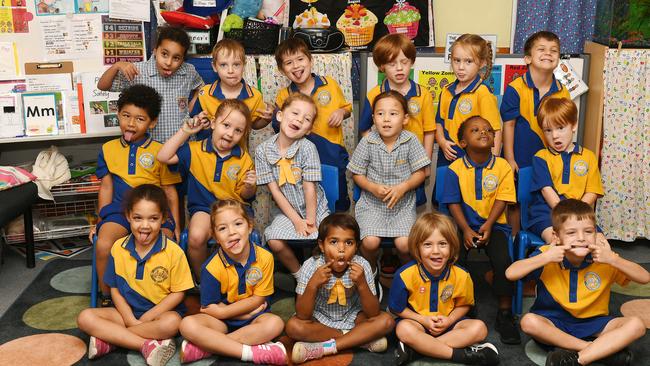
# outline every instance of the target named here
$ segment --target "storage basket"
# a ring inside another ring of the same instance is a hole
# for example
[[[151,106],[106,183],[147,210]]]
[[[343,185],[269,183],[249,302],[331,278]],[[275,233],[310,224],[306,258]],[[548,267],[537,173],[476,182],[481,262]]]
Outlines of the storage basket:
[[[244,29],[231,29],[230,32],[224,33],[224,37],[236,40],[243,44],[246,54],[273,54],[278,44],[280,30],[281,26],[260,21],[246,19],[244,22]]]

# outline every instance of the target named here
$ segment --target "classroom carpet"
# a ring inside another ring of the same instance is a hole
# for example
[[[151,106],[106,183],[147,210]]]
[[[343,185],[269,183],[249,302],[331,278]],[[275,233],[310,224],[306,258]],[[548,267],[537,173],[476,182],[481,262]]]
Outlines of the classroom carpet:
[[[87,359],[87,348],[88,336],[76,328],[76,315],[90,304],[90,263],[86,261],[57,260],[47,264],[41,273],[18,298],[0,320],[0,365],[117,365],[145,365],[142,356],[136,351],[118,350],[92,362]],[[469,267],[475,286],[475,293],[477,300],[476,315],[488,325],[490,331],[487,340],[496,345],[500,353],[501,365],[545,365],[545,352],[526,336],[522,334],[522,344],[513,346],[501,344],[494,329],[494,318],[496,311],[496,302],[485,279],[489,264],[485,262],[470,262]],[[384,353],[372,353],[358,349],[303,364],[309,366],[331,365],[336,366],[359,365],[392,365],[394,360],[393,353],[396,340],[393,332],[389,337],[389,349]],[[648,314],[648,300],[643,300],[650,297],[650,285],[633,285],[626,288],[614,287],[609,308],[613,315],[620,316],[622,304],[624,313],[639,314]],[[276,273],[276,291],[271,310],[286,320],[294,311],[293,281],[289,275]],[[645,336],[630,347],[635,357],[634,365],[650,365],[650,334]],[[227,358],[215,357],[190,364],[194,366],[221,365],[242,365],[239,361]],[[439,361],[420,357],[411,362],[412,366],[431,365],[453,365],[454,363]],[[180,365],[177,351],[167,365]],[[529,309],[533,298],[524,298],[524,307]],[[284,342],[290,352],[291,343],[284,335],[280,340]],[[180,346],[181,337],[175,339]]]

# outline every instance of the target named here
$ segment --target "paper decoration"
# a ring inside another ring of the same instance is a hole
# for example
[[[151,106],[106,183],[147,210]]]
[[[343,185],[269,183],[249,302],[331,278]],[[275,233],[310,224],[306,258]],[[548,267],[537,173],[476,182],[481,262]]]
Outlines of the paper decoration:
[[[27,9],[24,5],[24,0],[11,0],[12,7],[0,7],[0,34],[5,33],[28,33],[29,31],[28,22],[33,20],[33,15],[27,11]],[[12,4],[20,4],[15,6]]]
[[[489,87],[493,94],[497,95],[501,95],[503,93],[501,88],[502,84],[502,65],[493,65],[490,75],[484,82]]]
[[[145,61],[145,46],[143,28],[142,22],[128,20],[112,19],[106,16],[101,17],[103,33],[104,65],[111,65],[119,61],[134,62]]]
[[[109,17],[113,19],[121,19],[150,22],[150,0],[110,0]]]
[[[28,136],[51,135],[57,135],[59,132],[59,122],[63,120],[63,113],[62,93],[58,92],[51,92],[49,93],[26,93],[22,94],[22,99],[25,127],[25,134]]]
[[[98,58],[101,54],[101,40],[99,32],[101,25],[100,18],[96,15],[74,15],[71,17],[40,17],[39,20],[42,29],[43,47],[48,60],[64,60],[90,58]]]
[[[358,3],[347,5],[342,15],[338,19],[335,26],[344,34],[346,44],[350,47],[362,47],[368,45],[373,39],[375,26],[379,20],[376,15],[364,6]]]
[[[17,52],[16,47],[14,42],[0,42],[0,78],[10,78],[14,77],[20,73]]]
[[[418,74],[418,83],[422,86],[426,87],[431,93],[433,97],[435,106],[439,103],[439,98],[442,88],[456,80],[454,73],[450,71],[442,71],[424,70],[420,70]]]
[[[97,83],[103,72],[96,73],[81,73],[81,81],[83,86],[84,116],[86,133],[90,134],[94,133],[119,132],[119,121],[117,115],[117,101],[120,93],[104,91],[97,89]]]
[[[515,79],[519,77],[524,75],[527,71],[527,65],[505,65],[504,77],[503,84],[503,90],[505,90],[508,85]]]
[[[392,34],[397,33],[406,35],[410,39],[415,38],[418,32],[419,24],[421,17],[419,10],[404,0],[397,0],[396,4],[389,10],[384,19],[383,22],[388,28],[388,32]]]
[[[7,94],[3,95],[0,95],[0,137],[15,137],[24,135],[24,123],[21,115],[20,100],[20,96],[17,94]]]
[[[587,92],[588,88],[587,84],[583,81],[571,65],[569,59],[561,59],[557,67],[554,71],[554,76],[566,87],[569,92],[572,99],[574,99],[579,96]]]

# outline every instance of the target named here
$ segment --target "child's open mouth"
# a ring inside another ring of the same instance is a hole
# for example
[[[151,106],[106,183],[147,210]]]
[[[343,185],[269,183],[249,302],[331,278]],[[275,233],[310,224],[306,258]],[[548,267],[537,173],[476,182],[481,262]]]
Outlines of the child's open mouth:
[[[147,243],[151,234],[151,232],[145,232],[141,231],[139,232],[137,237],[139,242],[142,243]]]
[[[293,75],[295,79],[301,79],[304,73],[304,70],[295,70],[297,71],[293,71],[292,74]]]
[[[128,142],[132,141],[133,137],[136,134],[134,133],[136,132],[127,130],[127,131],[124,132],[123,136],[124,140]]]
[[[289,125],[290,129],[291,129],[295,131],[299,131],[300,129],[300,125],[295,124],[291,124]]]
[[[226,245],[226,248],[229,250],[233,249],[236,245],[238,245],[240,241],[239,239],[235,239],[235,240],[228,241]]]

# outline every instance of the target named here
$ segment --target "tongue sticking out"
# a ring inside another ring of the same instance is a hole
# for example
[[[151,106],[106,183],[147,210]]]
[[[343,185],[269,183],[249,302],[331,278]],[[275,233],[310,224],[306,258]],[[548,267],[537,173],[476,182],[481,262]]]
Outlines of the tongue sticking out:
[[[147,240],[149,236],[149,233],[144,233],[140,232],[138,236],[138,238],[141,243],[145,243]]]
[[[132,139],[134,135],[134,132],[128,131],[126,131],[123,136],[126,141],[130,142]]]

